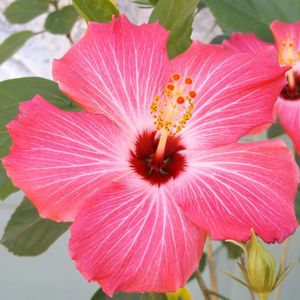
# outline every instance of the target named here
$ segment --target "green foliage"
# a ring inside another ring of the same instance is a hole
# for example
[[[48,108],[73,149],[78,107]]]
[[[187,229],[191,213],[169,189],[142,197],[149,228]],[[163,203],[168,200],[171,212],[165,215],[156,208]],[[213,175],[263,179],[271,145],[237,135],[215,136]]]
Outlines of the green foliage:
[[[198,270],[202,273],[205,269],[207,260],[207,256],[205,252],[203,252],[202,255],[199,265],[199,266]]]
[[[40,218],[36,209],[32,203],[27,199],[25,197],[23,201],[13,214],[5,229],[4,234],[0,242],[11,252],[16,255],[23,256],[35,256],[40,254],[47,250],[69,227],[71,223],[59,223]]]
[[[47,1],[43,0],[18,0],[12,3],[5,9],[4,14],[7,20],[11,23],[23,24],[28,22],[30,21],[39,15],[45,13],[48,9],[48,5]]]
[[[49,14],[46,19],[45,24],[45,29],[49,32],[53,33],[54,34],[69,34],[74,24],[77,20],[78,16],[77,12],[72,5],[69,5],[64,7]]]
[[[166,300],[167,298],[167,296],[165,294],[161,293],[145,293],[140,296],[140,300]]]
[[[6,124],[18,114],[18,107],[21,102],[28,100],[39,94],[53,104],[64,110],[73,111],[79,110],[78,106],[74,105],[72,101],[59,90],[58,86],[55,82],[37,77],[28,77],[26,78],[19,78],[0,82],[0,147],[1,151],[0,153],[1,157],[5,156],[8,152],[10,144],[11,144],[9,136],[5,128]],[[0,200],[4,199],[16,190],[12,185],[7,177],[1,163],[0,168]]]
[[[6,140],[7,132],[5,131],[5,127],[8,122],[15,117],[18,112],[18,107],[21,102],[28,100],[32,98],[36,95],[40,95],[53,104],[57,106],[62,109],[70,111],[78,110],[78,106],[72,105],[73,102],[59,90],[58,86],[55,82],[45,79],[37,77],[27,77],[21,78],[8,80],[0,82],[0,142]]]
[[[223,34],[224,35],[219,35],[214,37],[210,42],[210,44],[222,44],[225,39],[226,41],[229,37],[229,35]]]
[[[223,246],[226,248],[227,252],[227,258],[230,259],[236,259],[240,257],[243,253],[243,250],[238,246],[237,245],[230,242],[222,242]]]
[[[268,138],[271,139],[279,136],[285,134],[285,131],[284,130],[278,122],[275,123],[268,129],[267,134]]]
[[[117,8],[114,6],[110,0],[73,0],[73,4],[76,9],[81,16],[88,21],[104,22],[108,22],[111,21],[113,15],[115,16],[119,16],[119,12]]]
[[[106,295],[102,290],[103,289],[99,289],[93,296],[91,299],[92,300],[111,300],[109,299],[116,300],[166,300],[167,298],[165,294],[159,293],[147,293],[143,294],[129,293],[118,293],[112,297],[112,298]]]
[[[168,43],[168,53],[170,58],[172,58],[187,50],[191,43],[190,37],[192,32],[192,24],[195,12],[199,4],[199,0],[174,0],[170,2],[169,0],[160,0],[155,7],[150,17],[149,22],[152,23],[159,20],[162,26],[171,31],[170,32]]]
[[[222,29],[224,33],[229,34],[233,32],[252,32],[262,39],[268,41],[273,41],[272,35],[269,29],[269,24],[274,20],[279,20],[287,22],[294,22],[299,19],[300,11],[300,0],[219,0],[203,0],[206,5],[212,12],[216,18],[218,24]]]
[[[15,53],[25,44],[27,40],[33,36],[35,34],[31,31],[22,31],[13,34],[3,41],[0,45],[0,64],[1,64]]]
[[[5,199],[10,195],[18,190],[17,188],[13,186],[10,180],[7,176],[5,171],[2,165],[2,162],[0,162],[0,200],[4,200]],[[11,144],[11,141],[8,135],[9,134],[0,134],[0,157],[4,157],[6,155]]]
[[[141,7],[148,7],[155,6],[157,4],[158,0],[136,0],[133,2],[139,5],[141,5]]]

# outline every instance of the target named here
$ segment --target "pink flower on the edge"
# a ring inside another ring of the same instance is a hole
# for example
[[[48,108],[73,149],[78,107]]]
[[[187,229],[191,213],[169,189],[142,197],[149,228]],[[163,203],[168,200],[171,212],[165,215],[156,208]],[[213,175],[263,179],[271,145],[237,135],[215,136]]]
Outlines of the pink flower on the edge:
[[[287,72],[287,76],[288,82],[281,92],[275,107],[275,114],[278,114],[280,122],[285,130],[292,140],[298,154],[300,154],[300,21],[294,24],[289,24],[277,21],[271,23],[270,27],[275,39],[275,45],[261,41],[253,34],[248,34],[236,33],[232,34],[231,38],[223,43],[224,47],[227,49],[239,52],[254,53],[263,49],[272,49],[278,55],[278,59],[281,66],[289,66],[293,68]],[[257,133],[267,128],[265,127],[261,127],[256,129],[251,133]]]
[[[58,221],[75,221],[71,227],[70,254],[79,270],[87,280],[98,282],[109,296],[118,290],[130,292],[173,291],[184,285],[198,265],[207,232],[214,239],[231,239],[242,241],[249,239],[251,228],[267,242],[282,241],[297,227],[293,206],[298,180],[298,169],[291,154],[281,141],[238,144],[238,139],[255,126],[272,121],[272,108],[278,94],[284,85],[285,68],[278,67],[277,57],[266,51],[256,55],[230,52],[219,46],[205,45],[195,41],[188,51],[171,61],[167,58],[166,47],[168,32],[158,24],[135,26],[123,16],[109,24],[90,23],[86,35],[71,48],[63,58],[54,62],[53,76],[62,89],[88,112],[67,113],[53,106],[38,96],[20,105],[20,115],[7,126],[14,142],[9,156],[3,159],[4,166],[15,185],[21,188],[36,206],[41,216]]]

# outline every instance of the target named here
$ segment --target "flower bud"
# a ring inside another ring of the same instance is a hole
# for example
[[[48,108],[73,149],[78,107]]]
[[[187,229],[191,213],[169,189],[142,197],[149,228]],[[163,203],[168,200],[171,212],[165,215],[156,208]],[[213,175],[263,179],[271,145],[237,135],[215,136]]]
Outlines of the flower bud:
[[[228,274],[230,277],[249,288],[252,291],[260,296],[260,299],[267,299],[267,297],[282,281],[286,276],[290,270],[290,266],[283,268],[283,270],[280,266],[276,275],[276,270],[275,261],[272,255],[263,245],[257,238],[253,230],[252,229],[251,235],[251,239],[246,245],[238,242],[233,241],[229,241],[241,247],[245,253],[246,259],[246,264],[238,263],[241,272],[245,282],[241,280],[230,274]]]
[[[268,294],[272,292],[276,283],[276,274],[275,261],[273,257],[269,251],[264,247],[256,237],[252,230],[252,235],[250,243],[247,246],[247,262],[246,269],[247,273],[248,283],[252,291],[258,294]]]

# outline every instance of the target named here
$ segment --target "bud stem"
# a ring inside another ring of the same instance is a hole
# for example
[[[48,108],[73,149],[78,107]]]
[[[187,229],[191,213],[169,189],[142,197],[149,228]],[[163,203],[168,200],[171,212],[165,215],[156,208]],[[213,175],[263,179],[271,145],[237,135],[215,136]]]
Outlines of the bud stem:
[[[211,300],[210,294],[208,289],[203,278],[202,277],[201,273],[197,270],[196,270],[194,274],[194,275],[201,290],[203,294],[205,300]]]
[[[259,294],[259,299],[262,300],[268,300],[268,294]]]

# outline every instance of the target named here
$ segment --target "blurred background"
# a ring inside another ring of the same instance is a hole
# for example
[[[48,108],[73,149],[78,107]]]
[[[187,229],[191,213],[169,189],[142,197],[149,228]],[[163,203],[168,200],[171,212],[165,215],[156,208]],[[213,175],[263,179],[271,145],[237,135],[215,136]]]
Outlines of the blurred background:
[[[4,246],[0,245],[0,300],[89,300],[98,288],[96,284],[91,284],[85,281],[75,267],[68,255],[67,243],[68,239],[68,233],[66,233],[57,241],[42,255],[35,257],[18,257],[8,252]],[[21,50],[0,66],[0,80],[29,76],[38,76],[51,79],[51,64],[53,59],[61,57],[70,46],[69,40],[64,36],[43,33],[38,36],[30,39]],[[216,252],[219,288],[220,292],[230,299],[235,300],[249,299],[248,291],[227,277],[222,270],[239,276],[235,260],[228,260],[226,249],[216,242],[214,248]],[[280,300],[300,300],[300,286],[299,282],[300,274],[299,260],[300,256],[300,234],[299,232],[289,239],[287,262],[294,263],[294,267],[283,284]],[[192,38],[206,42],[210,42],[213,37],[222,34],[221,29],[217,26],[214,18],[207,8],[201,10],[194,20]],[[43,15],[24,25],[13,25],[8,23],[3,16],[4,10],[13,0],[0,0],[0,42],[13,33],[22,30],[30,30],[37,31],[42,30],[46,15]],[[126,14],[129,19],[137,25],[147,21],[151,12],[150,8],[140,8],[130,0],[118,0],[119,10]],[[4,201],[0,201],[0,235],[2,236],[5,227],[11,215],[22,200],[22,194],[17,192]],[[72,36],[75,41],[81,35],[85,28],[84,21],[77,23],[72,30]],[[190,282],[190,287],[195,299],[203,299],[195,282]],[[278,261],[282,246],[270,246]],[[203,275],[205,280],[209,283],[209,276],[206,269]],[[64,3],[71,4],[69,0]]]

